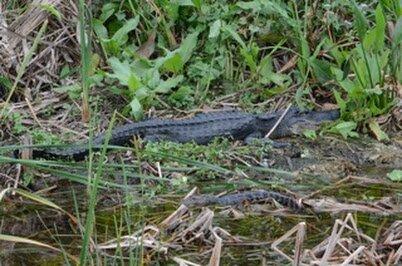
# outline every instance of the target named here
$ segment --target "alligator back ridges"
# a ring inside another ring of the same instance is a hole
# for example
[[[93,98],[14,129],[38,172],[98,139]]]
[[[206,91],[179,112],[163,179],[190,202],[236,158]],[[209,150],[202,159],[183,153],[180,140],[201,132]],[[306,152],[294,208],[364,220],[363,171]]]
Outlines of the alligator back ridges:
[[[138,136],[146,141],[157,141],[164,140],[182,143],[193,141],[198,144],[206,144],[216,137],[229,137],[236,140],[246,140],[251,136],[264,136],[273,127],[283,111],[260,115],[251,114],[236,110],[222,111],[207,113],[200,113],[189,119],[150,119],[117,127],[112,130],[108,145],[123,146],[128,145],[134,136]],[[270,138],[279,138],[289,136],[294,134],[292,127],[299,125],[303,127],[309,124],[319,123],[323,121],[336,119],[339,115],[339,111],[335,110],[318,112],[298,112],[297,109],[291,109],[286,115],[274,132],[270,136]],[[35,150],[32,153],[34,158],[71,158],[75,160],[80,160],[85,159],[89,152],[88,147],[88,142],[83,142],[72,144],[62,148],[54,148]],[[101,133],[93,139],[93,150],[97,151],[105,141],[106,133]]]
[[[226,206],[237,205],[245,203],[257,203],[267,201],[273,199],[282,205],[290,208],[297,211],[300,211],[304,209],[303,205],[296,200],[296,199],[286,195],[276,192],[264,190],[257,190],[255,191],[249,191],[226,195],[220,197],[211,195],[192,196],[182,201],[182,203],[187,206],[199,207],[211,205],[217,205]]]

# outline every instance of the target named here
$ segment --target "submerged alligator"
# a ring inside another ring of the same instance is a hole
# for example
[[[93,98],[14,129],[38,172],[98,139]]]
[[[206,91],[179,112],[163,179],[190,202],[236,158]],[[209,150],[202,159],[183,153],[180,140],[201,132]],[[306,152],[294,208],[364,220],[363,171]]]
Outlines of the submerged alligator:
[[[222,137],[231,138],[235,140],[243,140],[247,143],[256,138],[262,138],[273,128],[284,111],[278,111],[273,113],[261,114],[251,114],[236,110],[196,114],[193,118],[179,120],[165,119],[150,119],[134,123],[130,123],[116,128],[112,130],[108,145],[121,146],[129,144],[133,136],[137,136],[146,141],[152,142],[165,140],[180,143],[184,143],[193,141],[198,144],[207,144],[216,137]],[[339,110],[302,112],[295,108],[291,108],[285,115],[269,137],[275,139],[301,133],[303,129],[310,128],[323,122],[337,119],[339,116]],[[78,144],[72,144],[63,148],[36,149],[32,151],[32,158],[55,158],[81,160],[89,154],[88,143],[86,142]],[[101,133],[93,139],[92,146],[94,150],[99,150],[106,139],[106,133]]]

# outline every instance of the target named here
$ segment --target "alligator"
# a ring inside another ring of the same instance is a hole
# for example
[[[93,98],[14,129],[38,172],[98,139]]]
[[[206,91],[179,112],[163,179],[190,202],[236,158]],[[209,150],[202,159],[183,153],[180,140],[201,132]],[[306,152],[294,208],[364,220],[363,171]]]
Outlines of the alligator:
[[[311,111],[303,112],[296,108],[290,108],[283,117],[283,109],[272,113],[254,114],[236,110],[228,110],[197,114],[191,118],[185,119],[162,119],[154,118],[133,123],[129,123],[115,128],[111,132],[108,145],[117,146],[121,146],[128,145],[135,135],[147,142],[168,141],[181,143],[192,142],[202,145],[209,143],[216,137],[230,138],[234,140],[243,140],[248,144],[254,139],[263,138],[277,123],[279,118],[283,118],[271,133],[269,139],[275,139],[301,133],[303,129],[314,127],[325,121],[336,120],[339,116],[339,110],[319,111]],[[89,142],[83,142],[76,144],[72,144],[62,148],[56,148],[34,149],[32,152],[32,158],[54,158],[65,159],[70,158],[74,160],[83,160],[89,153]],[[92,145],[94,151],[101,149],[102,145],[106,141],[107,134],[104,132],[93,138]]]
[[[224,196],[206,195],[197,195],[186,198],[181,202],[188,207],[200,207],[212,205],[229,206],[237,205],[245,203],[257,203],[266,201],[270,199],[273,199],[282,205],[290,208],[298,212],[303,210],[304,208],[302,204],[292,197],[276,192],[264,190],[257,190],[253,191],[248,191],[225,195]]]

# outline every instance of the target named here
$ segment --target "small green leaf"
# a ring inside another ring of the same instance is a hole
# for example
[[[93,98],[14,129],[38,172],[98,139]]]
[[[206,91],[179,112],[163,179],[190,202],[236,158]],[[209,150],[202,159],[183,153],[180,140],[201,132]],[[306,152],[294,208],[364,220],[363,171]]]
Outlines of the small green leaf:
[[[127,84],[131,92],[135,93],[137,90],[143,86],[140,80],[135,73],[131,73],[128,79],[128,80]]]
[[[198,9],[200,10],[202,5],[202,0],[192,0],[193,5]]]
[[[156,92],[161,93],[166,93],[170,91],[170,89],[171,89],[178,86],[179,83],[182,82],[182,81],[184,77],[181,75],[178,76],[173,78],[171,78],[165,81],[161,81],[161,82],[159,85],[155,90]]]
[[[258,1],[250,1],[248,2],[240,1],[236,3],[236,7],[237,6],[242,9],[247,10],[252,10],[253,12],[257,12],[261,11],[262,7],[261,3]]]
[[[137,98],[133,98],[131,102],[130,101],[131,112],[132,114],[135,118],[137,120],[141,119],[143,114],[142,106],[140,102]]]
[[[368,125],[372,133],[375,135],[376,139],[380,141],[389,140],[389,138],[385,132],[381,129],[379,125],[375,120],[371,120]]]
[[[54,88],[54,91],[60,93],[67,93],[70,98],[73,99],[79,99],[81,96],[82,88],[80,84],[71,84],[73,85],[69,85],[57,87]]]
[[[307,129],[303,131],[303,135],[307,138],[313,140],[315,140],[317,138],[317,134],[315,130],[309,129]]]
[[[257,64],[256,64],[254,56],[252,54],[246,46],[245,48],[241,48],[240,51],[241,54],[244,58],[252,73],[256,73],[257,68]]]
[[[121,46],[127,42],[128,38],[128,33],[135,29],[137,26],[139,22],[139,17],[138,15],[134,18],[130,19],[124,23],[124,25],[113,35],[112,40],[114,40],[117,44],[117,45]]]
[[[331,65],[326,61],[315,58],[311,58],[309,61],[311,62],[309,62],[312,67],[314,74],[318,80],[319,82],[324,83],[328,81],[333,79],[333,78],[331,74]]]
[[[107,29],[100,20],[96,19],[94,19],[92,25],[93,25],[93,29],[96,34],[100,40],[102,42],[103,42],[107,41],[108,37],[108,33]]]
[[[357,125],[355,122],[349,121],[347,122],[343,122],[339,123],[330,129],[329,132],[336,133],[342,135],[346,140],[347,138],[348,137],[358,137],[358,133],[354,131],[356,129]]]
[[[395,182],[401,182],[402,180],[402,170],[394,169],[394,170],[387,174],[387,177],[391,180]]]
[[[198,31],[188,35],[182,42],[178,51],[181,56],[181,58],[184,65],[190,58],[194,50],[197,45],[199,32]]]
[[[341,113],[344,113],[346,111],[347,103],[345,100],[343,100],[339,92],[335,90],[333,92],[337,103],[341,111]]]
[[[69,75],[71,71],[68,65],[65,66],[64,65],[60,72],[60,79],[64,79],[65,78]]]
[[[131,69],[129,63],[126,61],[122,63],[120,60],[115,57],[111,57],[108,61],[113,71],[113,72],[112,76],[118,79],[122,85],[128,85],[128,81],[131,75]]]
[[[220,32],[220,31],[222,24],[220,19],[217,20],[211,25],[209,33],[208,38],[215,38],[219,36]]]
[[[101,14],[99,18],[102,23],[106,22],[115,12],[115,7],[116,9],[117,4],[113,3],[108,3],[104,5],[103,5]]]
[[[181,56],[179,53],[175,53],[174,55],[165,61],[163,65],[163,69],[169,72],[175,73],[176,74],[183,70],[183,61]]]

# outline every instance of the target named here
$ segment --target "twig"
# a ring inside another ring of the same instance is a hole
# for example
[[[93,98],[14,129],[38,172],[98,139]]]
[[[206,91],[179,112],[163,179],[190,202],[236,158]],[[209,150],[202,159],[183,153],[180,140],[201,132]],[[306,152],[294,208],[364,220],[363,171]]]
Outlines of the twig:
[[[290,108],[292,105],[292,104],[291,102],[288,106],[277,121],[271,129],[265,136],[265,138],[269,138],[270,136],[275,130],[279,125],[285,116],[288,112]]]
[[[281,237],[273,242],[271,246],[272,249],[292,263],[294,265],[300,265],[301,258],[301,249],[303,241],[305,234],[305,229],[306,225],[305,222],[301,222],[295,226],[287,232]],[[278,244],[279,245],[290,238],[289,237],[296,233],[296,241],[295,243],[296,247],[295,251],[295,255],[293,259],[278,248]]]
[[[25,101],[27,104],[28,108],[30,111],[32,115],[35,122],[43,129],[43,126],[36,115],[36,114],[32,106],[32,105],[27,97],[25,97]]]
[[[215,227],[212,231],[213,234],[216,240],[215,242],[214,249],[213,247],[211,258],[210,256],[209,266],[219,266],[220,264],[221,253],[222,247],[222,238],[218,236],[217,232],[216,234],[216,229]]]

